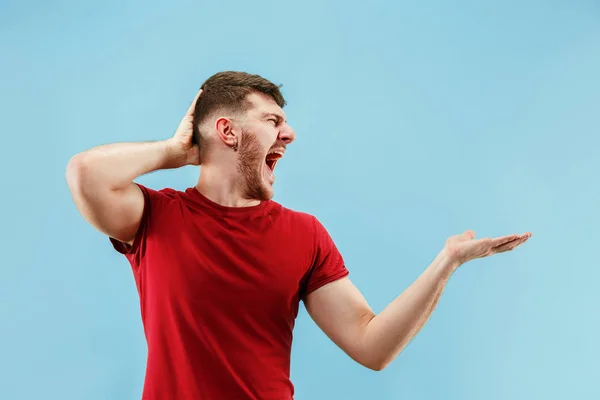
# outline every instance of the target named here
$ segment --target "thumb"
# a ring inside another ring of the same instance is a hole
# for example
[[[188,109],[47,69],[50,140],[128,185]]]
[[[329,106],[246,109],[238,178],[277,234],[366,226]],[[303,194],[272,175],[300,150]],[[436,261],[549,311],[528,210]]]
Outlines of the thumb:
[[[472,230],[468,230],[463,233],[463,237],[467,238],[468,239],[474,239],[476,235],[476,233]]]

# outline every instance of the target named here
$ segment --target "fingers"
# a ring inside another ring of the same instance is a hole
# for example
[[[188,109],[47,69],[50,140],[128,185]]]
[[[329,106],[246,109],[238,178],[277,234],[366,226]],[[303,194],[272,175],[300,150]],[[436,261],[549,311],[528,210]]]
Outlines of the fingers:
[[[502,237],[494,238],[490,240],[490,246],[493,248],[503,245],[507,243],[515,240],[519,238],[519,235],[515,234],[504,236]]]
[[[204,90],[200,89],[193,100],[187,111],[186,116],[191,116],[195,113],[194,112],[197,101]]]
[[[499,253],[503,252],[510,251],[523,244],[532,236],[531,233],[527,233],[520,235],[512,235],[517,237],[493,248],[493,253]]]

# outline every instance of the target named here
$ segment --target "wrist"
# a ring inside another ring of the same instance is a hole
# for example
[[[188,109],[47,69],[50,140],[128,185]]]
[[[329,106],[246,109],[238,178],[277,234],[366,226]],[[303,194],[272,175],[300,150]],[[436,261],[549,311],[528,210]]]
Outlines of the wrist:
[[[181,148],[180,144],[171,138],[159,142],[163,148],[164,157],[163,164],[163,169],[168,169],[179,168],[187,165],[187,157],[185,151]]]
[[[449,253],[445,247],[440,252],[436,258],[436,266],[437,271],[443,275],[448,277],[452,275],[461,264],[459,260],[458,260]]]

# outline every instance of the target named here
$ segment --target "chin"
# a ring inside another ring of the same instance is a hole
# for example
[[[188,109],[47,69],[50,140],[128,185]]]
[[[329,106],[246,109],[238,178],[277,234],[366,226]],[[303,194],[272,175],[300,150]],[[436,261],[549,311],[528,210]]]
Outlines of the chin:
[[[264,183],[261,191],[263,196],[262,195],[263,198],[259,200],[271,200],[274,196],[274,190],[272,184]]]
[[[265,181],[259,181],[255,180],[254,182],[247,185],[246,196],[244,196],[248,199],[263,201],[270,200],[274,197],[274,191],[272,186],[273,185]]]
[[[261,167],[254,170],[253,173],[244,172],[246,184],[245,197],[248,199],[263,201],[271,200],[274,196],[274,192],[273,185],[275,181],[275,177],[271,169],[265,163],[261,163]]]

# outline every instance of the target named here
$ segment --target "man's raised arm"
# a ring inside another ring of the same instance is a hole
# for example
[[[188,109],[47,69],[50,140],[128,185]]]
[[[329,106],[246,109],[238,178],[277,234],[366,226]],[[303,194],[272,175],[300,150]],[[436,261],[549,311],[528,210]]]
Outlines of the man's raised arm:
[[[192,144],[193,130],[193,114],[196,102],[202,91],[200,91],[190,106],[180,125],[172,138],[162,141],[151,142],[110,144],[94,148],[73,156],[67,167],[66,178],[74,203],[84,218],[97,229],[105,234],[122,242],[131,244],[139,227],[144,207],[144,197],[138,186],[133,182],[137,177],[156,170],[178,168],[187,165],[199,165],[199,151],[197,145]]]

